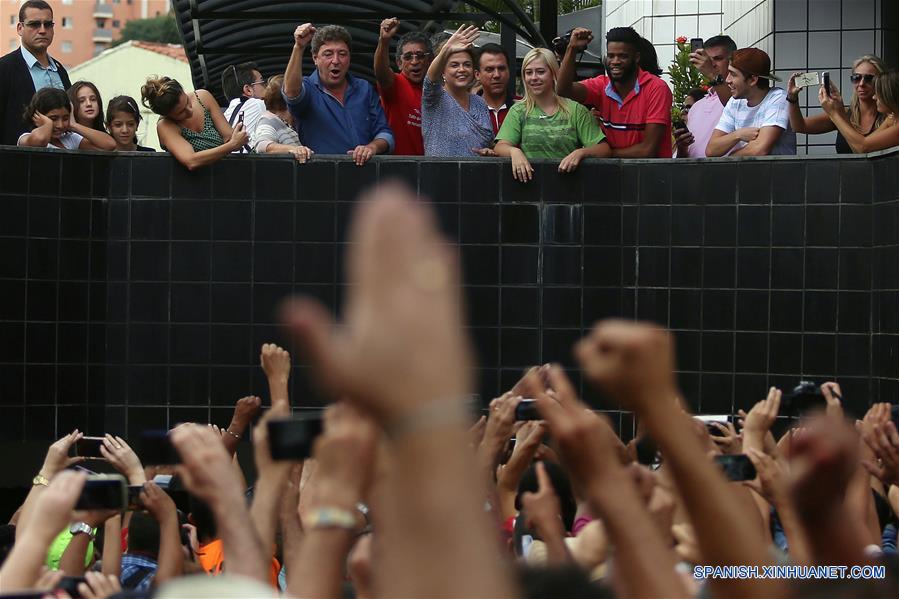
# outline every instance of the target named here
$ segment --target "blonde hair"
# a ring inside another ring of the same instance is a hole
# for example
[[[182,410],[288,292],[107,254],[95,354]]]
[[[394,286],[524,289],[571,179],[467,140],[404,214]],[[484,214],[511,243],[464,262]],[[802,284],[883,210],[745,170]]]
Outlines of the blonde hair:
[[[160,116],[167,116],[174,108],[177,104],[181,96],[184,92],[183,88],[179,82],[169,77],[151,76],[141,88],[142,104]]]
[[[534,61],[540,59],[544,61],[552,74],[553,80],[551,92],[557,103],[560,111],[566,120],[572,115],[566,100],[558,96],[555,90],[555,83],[558,77],[559,65],[554,53],[546,48],[534,48],[525,55],[522,62],[521,77],[523,82],[525,82],[524,89],[525,116],[529,115],[536,105],[536,100],[526,83],[525,76],[525,69]]]
[[[853,73],[856,68],[862,64],[869,64],[874,68],[877,73],[875,80],[882,74],[888,70],[883,60],[875,55],[868,54],[862,56],[854,61],[852,67]],[[853,92],[848,113],[850,123],[858,130],[861,126],[861,118],[860,103],[853,86]],[[875,128],[880,126],[886,116],[878,113],[875,119]]]

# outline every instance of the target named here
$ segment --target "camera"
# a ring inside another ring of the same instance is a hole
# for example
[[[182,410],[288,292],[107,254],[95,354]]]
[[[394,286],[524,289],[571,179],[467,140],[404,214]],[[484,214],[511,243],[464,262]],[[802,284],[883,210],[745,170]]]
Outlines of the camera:
[[[811,381],[800,381],[791,393],[783,395],[782,412],[790,416],[799,416],[811,410],[819,409],[823,410],[826,406],[826,401],[818,385]]]

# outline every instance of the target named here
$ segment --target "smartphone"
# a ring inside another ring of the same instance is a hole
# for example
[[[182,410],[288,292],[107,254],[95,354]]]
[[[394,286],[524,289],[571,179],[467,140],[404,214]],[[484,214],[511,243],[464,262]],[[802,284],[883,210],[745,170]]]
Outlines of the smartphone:
[[[88,477],[75,506],[75,510],[103,510],[107,509],[120,510],[126,510],[128,495],[126,479],[120,475],[105,475],[101,474]]]
[[[711,423],[716,422],[725,425],[729,422],[731,422],[731,417],[728,415],[699,415],[694,417],[703,422],[711,436],[720,437],[726,436],[715,426]]]
[[[312,415],[295,416],[288,418],[270,420],[268,424],[269,444],[272,460],[286,460],[297,461],[311,456],[314,442],[323,429],[322,414],[316,413]]]
[[[819,76],[818,72],[808,72],[799,74],[794,78],[794,82],[796,86],[801,88],[819,84],[820,82]]]
[[[687,125],[682,119],[678,119],[672,122],[673,130],[687,129]]]
[[[77,586],[81,583],[86,583],[86,579],[83,577],[78,577],[64,576],[57,585],[55,590],[61,590],[68,594],[72,599],[77,599],[81,596]]]
[[[747,455],[742,454],[736,455],[718,455],[714,459],[724,473],[728,480],[733,481],[743,481],[756,479],[757,474],[756,469]]]
[[[703,48],[704,42],[703,38],[690,38],[690,49],[691,53],[695,52]]]
[[[784,394],[781,405],[781,413],[788,416],[796,417],[801,416],[810,411],[823,411],[826,407],[826,401],[818,385],[811,381],[802,381],[788,394]]]
[[[100,451],[100,447],[103,443],[104,437],[83,437],[75,443],[75,455],[77,456],[95,459],[103,459],[103,455]]]
[[[829,97],[831,94],[830,80],[830,76],[829,71],[823,71],[822,74],[823,84],[825,91],[826,95]]]
[[[541,420],[542,417],[537,409],[535,400],[531,399],[522,399],[516,407],[516,411],[515,415],[516,421]]]
[[[140,494],[143,489],[143,485],[129,485],[127,488],[127,509],[130,511],[140,511],[145,509],[140,499]]]
[[[165,430],[151,430],[141,432],[139,448],[140,447],[138,454],[143,465],[168,465],[181,463],[180,455],[173,445],[167,431]]]
[[[242,110],[238,115],[238,122],[240,123],[244,123],[244,113]]]

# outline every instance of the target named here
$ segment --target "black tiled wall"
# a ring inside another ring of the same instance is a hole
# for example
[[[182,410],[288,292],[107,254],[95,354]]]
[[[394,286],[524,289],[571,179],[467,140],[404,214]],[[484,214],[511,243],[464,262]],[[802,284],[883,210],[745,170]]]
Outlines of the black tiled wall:
[[[285,342],[274,314],[279,301],[293,293],[311,294],[338,311],[343,297],[341,263],[347,226],[358,192],[375,181],[398,178],[410,183],[433,204],[447,237],[459,243],[470,329],[479,353],[479,393],[488,399],[508,387],[528,364],[557,360],[574,371],[570,347],[598,318],[617,317],[654,320],[676,331],[681,389],[697,411],[720,413],[750,407],[772,384],[788,388],[802,378],[838,378],[851,411],[860,415],[871,400],[894,400],[899,384],[893,353],[899,348],[899,277],[894,258],[899,257],[899,157],[690,161],[609,161],[584,164],[575,175],[557,174],[555,163],[537,164],[534,182],[517,184],[502,161],[417,161],[387,158],[358,168],[348,161],[317,160],[303,166],[275,157],[230,158],[193,174],[166,156],[107,156],[0,149],[0,250],[4,256],[0,273],[0,422],[8,439],[49,439],[72,428],[123,433],[192,419],[226,424],[236,397],[266,391],[258,363],[258,347],[265,341]],[[299,364],[292,379],[294,403],[315,406],[323,401],[310,383],[308,368]],[[600,409],[610,405],[592,389],[582,389],[587,400]],[[633,428],[630,415],[612,413],[624,431]]]

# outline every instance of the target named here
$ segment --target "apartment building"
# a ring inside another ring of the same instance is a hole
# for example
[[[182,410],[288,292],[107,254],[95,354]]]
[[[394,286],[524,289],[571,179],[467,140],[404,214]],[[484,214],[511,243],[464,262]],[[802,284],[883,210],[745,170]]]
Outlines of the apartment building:
[[[169,0],[48,0],[54,11],[55,32],[50,54],[66,67],[71,68],[92,58],[111,46],[112,42],[118,38],[122,29],[129,20],[154,17],[167,13],[170,9]],[[16,30],[19,9],[24,0],[0,0],[0,53],[4,54],[20,46]]]

